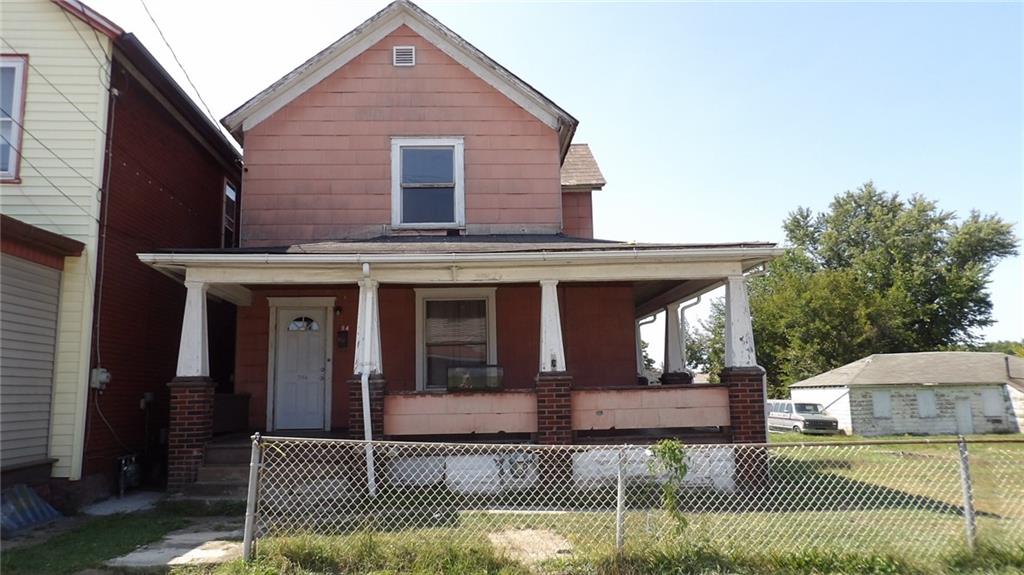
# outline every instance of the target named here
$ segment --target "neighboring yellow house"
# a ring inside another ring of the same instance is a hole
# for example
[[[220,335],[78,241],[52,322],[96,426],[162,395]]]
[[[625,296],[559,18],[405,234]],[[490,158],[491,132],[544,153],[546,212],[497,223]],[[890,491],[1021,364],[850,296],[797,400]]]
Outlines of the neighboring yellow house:
[[[88,377],[98,238],[108,104],[107,82],[113,41],[55,3],[36,0],[3,0],[0,4],[0,33],[5,96],[2,145],[3,183],[0,192],[0,213],[85,244],[81,257],[66,257],[60,288],[48,454],[54,460],[52,476],[79,480],[82,471]],[[16,155],[19,147],[23,151],[20,163]]]

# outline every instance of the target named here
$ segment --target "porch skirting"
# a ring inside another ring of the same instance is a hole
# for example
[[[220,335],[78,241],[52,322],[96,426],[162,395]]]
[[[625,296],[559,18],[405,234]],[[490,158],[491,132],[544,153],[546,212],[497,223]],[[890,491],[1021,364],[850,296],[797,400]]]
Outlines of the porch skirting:
[[[369,378],[371,428],[374,440],[384,439],[384,400],[386,379],[383,375],[373,374]],[[361,376],[355,375],[348,381],[349,399],[349,436],[353,439],[364,439],[364,423],[362,405],[362,389]]]
[[[204,461],[205,447],[212,437],[214,394],[216,384],[210,377],[177,377],[168,384],[170,391],[170,413],[168,443],[168,489],[174,489],[183,487],[195,481],[199,470]]]

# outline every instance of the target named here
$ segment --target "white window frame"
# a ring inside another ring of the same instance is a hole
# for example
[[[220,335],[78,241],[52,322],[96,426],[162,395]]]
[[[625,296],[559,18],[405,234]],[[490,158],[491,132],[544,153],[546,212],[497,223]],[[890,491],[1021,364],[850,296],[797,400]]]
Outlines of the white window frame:
[[[24,112],[26,97],[26,89],[28,56],[24,54],[9,54],[0,54],[0,67],[7,67],[14,68],[15,72],[14,76],[15,80],[12,92],[12,105],[11,116],[12,128],[11,132],[12,137],[9,143],[11,148],[10,170],[5,172],[0,171],[0,181],[14,183],[20,182],[20,165],[23,136]]]
[[[460,136],[455,137],[392,137],[391,142],[391,181],[392,203],[392,229],[460,229],[465,227],[464,153],[464,139]],[[402,204],[402,181],[401,150],[405,147],[453,147],[454,207],[454,222],[420,223],[403,223]]]
[[[890,391],[884,390],[878,390],[876,391],[871,391],[872,409],[873,417],[877,419],[892,419],[892,395]],[[885,398],[884,402],[880,401],[882,397]]]
[[[428,389],[426,385],[425,321],[426,301],[481,300],[486,300],[487,328],[487,365],[496,365],[498,361],[497,352],[496,305],[496,287],[482,287],[480,288],[415,288],[416,302],[415,306],[416,320],[416,390],[421,391],[429,391],[444,393],[444,389]]]
[[[937,397],[935,391],[931,389],[925,389],[916,391],[917,405],[917,413],[920,418],[934,418],[938,417],[938,408]]]
[[[221,235],[221,244],[222,248],[228,248],[240,246],[239,235],[239,221],[240,217],[239,200],[239,186],[235,185],[231,180],[224,178],[222,202]],[[226,201],[229,189],[233,192],[234,196],[235,211],[232,215],[232,231],[235,245],[231,246],[226,245],[224,231],[227,227],[227,206]]]

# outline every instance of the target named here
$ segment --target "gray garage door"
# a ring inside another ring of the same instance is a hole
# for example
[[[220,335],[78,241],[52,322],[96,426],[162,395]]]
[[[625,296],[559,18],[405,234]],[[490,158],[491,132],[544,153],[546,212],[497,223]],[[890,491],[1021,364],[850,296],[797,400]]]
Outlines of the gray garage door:
[[[0,467],[4,468],[45,459],[48,452],[48,440],[61,272],[17,257],[0,254]]]

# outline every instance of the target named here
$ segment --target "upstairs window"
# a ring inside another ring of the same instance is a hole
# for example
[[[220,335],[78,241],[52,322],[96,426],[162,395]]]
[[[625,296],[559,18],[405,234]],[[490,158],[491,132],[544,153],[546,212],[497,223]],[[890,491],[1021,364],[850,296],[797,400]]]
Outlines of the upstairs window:
[[[229,181],[225,180],[224,191],[222,247],[229,248],[237,247],[237,235],[238,195],[235,186]]]
[[[463,138],[392,138],[392,223],[394,228],[445,228],[460,227],[464,225]]]
[[[22,138],[22,127],[24,120],[24,105],[27,55],[2,55],[0,59],[0,181],[17,182],[19,177],[20,154]]]

